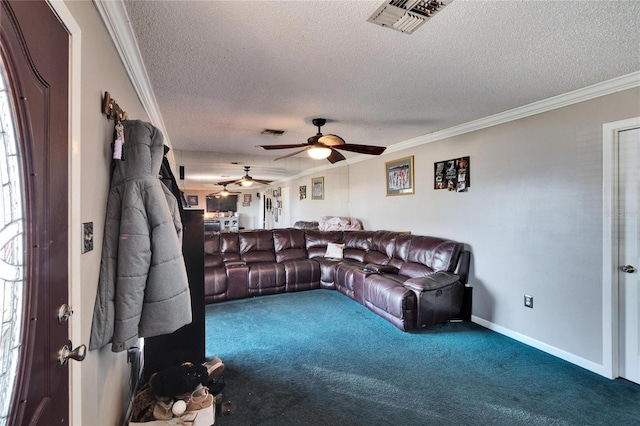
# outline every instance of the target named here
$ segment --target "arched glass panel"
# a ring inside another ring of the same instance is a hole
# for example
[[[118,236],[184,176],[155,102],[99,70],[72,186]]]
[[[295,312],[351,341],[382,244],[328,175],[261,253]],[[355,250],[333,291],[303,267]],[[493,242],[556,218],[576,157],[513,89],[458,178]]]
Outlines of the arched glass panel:
[[[24,294],[24,212],[23,187],[18,142],[16,138],[15,121],[11,101],[12,97],[6,76],[5,68],[0,57],[0,283],[2,287],[0,294],[0,306],[2,310],[0,338],[0,426],[5,426],[8,422],[20,356]]]

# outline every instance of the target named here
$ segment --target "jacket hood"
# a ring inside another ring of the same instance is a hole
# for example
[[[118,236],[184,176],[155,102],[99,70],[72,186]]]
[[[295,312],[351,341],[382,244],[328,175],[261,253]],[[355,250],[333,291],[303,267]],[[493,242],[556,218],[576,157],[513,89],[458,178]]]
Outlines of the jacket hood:
[[[123,151],[125,156],[125,160],[116,160],[112,183],[119,183],[125,180],[144,178],[158,178],[164,154],[164,149],[163,136],[160,130],[151,124],[138,120],[127,120],[122,122],[124,130],[124,144]]]

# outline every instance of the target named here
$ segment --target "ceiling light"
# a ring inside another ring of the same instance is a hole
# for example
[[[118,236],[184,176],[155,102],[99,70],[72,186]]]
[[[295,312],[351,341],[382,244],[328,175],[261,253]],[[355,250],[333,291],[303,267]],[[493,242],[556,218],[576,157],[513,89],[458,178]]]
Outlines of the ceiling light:
[[[253,181],[251,180],[243,180],[240,182],[241,186],[247,187],[252,185]]]
[[[332,151],[330,148],[322,146],[315,146],[308,149],[308,154],[311,158],[316,159],[325,159],[330,156]]]
[[[229,194],[228,190],[225,187],[220,193],[221,196],[224,197],[228,196]]]

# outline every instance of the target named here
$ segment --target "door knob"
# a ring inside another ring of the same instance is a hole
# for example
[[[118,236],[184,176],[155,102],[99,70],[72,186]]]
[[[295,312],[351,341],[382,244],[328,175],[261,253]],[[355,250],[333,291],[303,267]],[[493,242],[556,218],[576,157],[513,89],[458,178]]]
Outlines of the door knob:
[[[61,367],[67,364],[68,359],[73,359],[77,361],[83,361],[86,355],[86,345],[82,344],[76,348],[72,350],[73,345],[70,340],[59,352],[58,360],[60,368]]]
[[[637,272],[637,270],[634,266],[630,265],[625,265],[621,267],[622,272],[629,273],[633,273]]]

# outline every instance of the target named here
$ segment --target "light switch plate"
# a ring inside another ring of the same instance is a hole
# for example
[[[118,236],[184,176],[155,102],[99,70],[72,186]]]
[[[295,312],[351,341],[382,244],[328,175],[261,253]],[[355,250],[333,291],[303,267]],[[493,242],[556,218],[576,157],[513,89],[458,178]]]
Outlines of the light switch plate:
[[[81,250],[82,254],[86,253],[93,250],[93,222],[82,223],[82,243]]]

